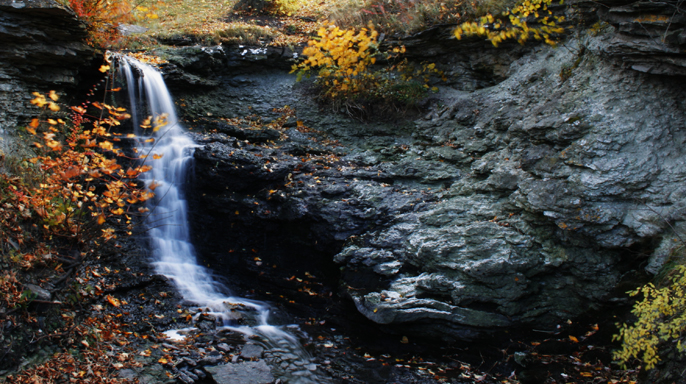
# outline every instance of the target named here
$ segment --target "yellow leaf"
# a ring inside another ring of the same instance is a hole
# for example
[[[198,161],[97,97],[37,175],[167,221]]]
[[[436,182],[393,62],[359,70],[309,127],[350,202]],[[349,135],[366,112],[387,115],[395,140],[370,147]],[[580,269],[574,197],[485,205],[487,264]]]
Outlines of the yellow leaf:
[[[98,144],[99,147],[106,150],[110,150],[110,152],[113,148],[113,144],[111,142],[107,141],[103,141]]]
[[[110,66],[108,65],[102,65],[99,69],[100,72],[104,73],[110,70]]]
[[[42,95],[36,92],[34,92],[35,98],[31,100],[31,104],[35,105],[42,108],[47,102],[44,95]]]
[[[51,100],[56,101],[60,98],[59,97],[55,92],[56,91],[53,90],[49,91],[49,95],[48,95]]]

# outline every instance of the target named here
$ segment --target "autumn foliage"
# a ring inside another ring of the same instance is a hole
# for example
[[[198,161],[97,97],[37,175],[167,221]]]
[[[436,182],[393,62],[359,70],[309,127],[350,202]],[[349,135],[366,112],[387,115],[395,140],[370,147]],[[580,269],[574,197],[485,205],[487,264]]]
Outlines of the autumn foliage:
[[[393,105],[397,107],[411,105],[423,98],[430,89],[438,91],[428,85],[431,76],[444,76],[433,64],[424,63],[418,66],[411,65],[408,61],[400,58],[405,52],[405,47],[396,47],[386,53],[379,50],[378,33],[372,25],[357,32],[351,29],[342,29],[332,24],[325,23],[317,32],[319,38],[311,40],[303,51],[305,58],[302,62],[292,67],[292,73],[297,72],[299,82],[304,74],[308,76],[316,70],[316,83],[320,88],[322,98],[344,106],[349,109],[353,108],[364,109],[375,104]],[[374,67],[379,57],[386,65]]]
[[[152,197],[152,193],[140,188],[136,179],[140,173],[150,170],[149,165],[125,169],[117,162],[117,157],[124,156],[120,149],[114,147],[110,129],[120,125],[120,121],[130,117],[123,108],[117,108],[93,101],[92,106],[101,112],[95,119],[89,119],[85,107],[72,107],[70,123],[59,118],[33,119],[26,131],[38,139],[33,143],[39,155],[28,160],[36,169],[39,179],[31,192],[28,205],[43,222],[43,230],[52,235],[77,238],[83,235],[86,226],[92,225],[92,219],[102,226],[108,216],[127,214],[129,205],[142,202]],[[48,95],[52,101],[48,101],[44,95],[37,93],[31,103],[54,111],[58,97],[52,92]],[[113,229],[102,229],[101,236],[106,239],[113,237]]]
[[[120,42],[122,38],[119,28],[122,24],[134,23],[139,18],[157,18],[156,14],[152,12],[151,7],[142,6],[143,0],[135,4],[128,0],[62,0],[75,12],[78,17],[86,23],[89,36],[88,43],[93,46],[100,47],[109,47]]]
[[[106,241],[117,237],[116,232],[131,234],[136,215],[142,216],[149,210],[141,204],[155,195],[136,178],[151,168],[133,156],[129,156],[114,144],[127,137],[115,131],[129,116],[125,109],[94,101],[87,101],[77,106],[65,106],[55,91],[45,94],[34,91],[31,103],[40,110],[40,115],[29,122],[15,141],[23,141],[32,149],[16,153],[3,153],[0,157],[0,262],[6,269],[0,273],[0,318],[6,326],[0,332],[3,342],[0,354],[6,356],[19,354],[24,346],[4,342],[14,337],[6,330],[20,327],[25,332],[36,331],[29,342],[35,346],[41,340],[60,340],[60,346],[81,349],[78,357],[69,352],[59,353],[45,363],[8,378],[8,383],[119,383],[125,380],[108,378],[110,371],[132,363],[126,354],[114,355],[101,349],[107,344],[125,345],[131,332],[126,331],[116,316],[105,314],[100,316],[80,317],[74,308],[82,305],[84,299],[103,300],[115,309],[121,302],[105,293],[114,289],[105,276],[115,272],[107,269],[97,270],[87,265],[86,258]],[[50,326],[30,327],[37,322],[29,306],[37,301],[60,310],[57,320],[53,319]],[[52,301],[39,301],[29,283],[53,289],[60,295]],[[100,71],[107,72],[110,66],[103,66]],[[107,89],[107,94],[118,89]]]
[[[516,39],[521,45],[532,37],[536,40],[542,40],[547,44],[555,46],[554,35],[564,33],[564,29],[557,24],[564,22],[564,16],[555,16],[548,8],[553,0],[524,0],[512,8],[495,17],[489,13],[476,21],[462,23],[454,30],[454,34],[457,39],[470,35],[484,36],[495,46],[506,40]]]
[[[150,199],[154,194],[139,185],[137,178],[140,173],[150,170],[149,166],[140,165],[124,168],[116,159],[126,156],[111,142],[117,137],[110,130],[129,117],[126,110],[95,102],[69,108],[67,113],[58,102],[59,96],[51,90],[47,95],[35,92],[31,103],[43,110],[43,115],[32,120],[25,129],[35,155],[18,161],[10,171],[8,164],[9,159],[2,157],[4,170],[0,176],[0,233],[3,243],[12,245],[3,258],[18,270],[29,270],[37,266],[51,265],[57,272],[62,268],[55,263],[71,257],[59,255],[55,245],[71,249],[78,249],[114,238],[115,230],[104,225],[109,217],[118,217],[123,224],[131,224],[131,215],[147,208],[133,208],[136,204]],[[15,271],[11,270],[0,275],[0,291],[2,298],[2,307],[11,310],[28,300]]]
[[[686,346],[683,341],[686,330],[686,266],[678,265],[667,283],[664,287],[657,287],[651,283],[630,292],[631,296],[643,295],[642,299],[635,304],[632,312],[637,318],[633,324],[618,324],[619,332],[614,338],[622,341],[622,348],[614,353],[614,358],[625,364],[638,358],[645,364],[646,369],[653,369],[660,361],[660,353],[664,346],[675,343],[677,352],[683,355],[686,351]]]

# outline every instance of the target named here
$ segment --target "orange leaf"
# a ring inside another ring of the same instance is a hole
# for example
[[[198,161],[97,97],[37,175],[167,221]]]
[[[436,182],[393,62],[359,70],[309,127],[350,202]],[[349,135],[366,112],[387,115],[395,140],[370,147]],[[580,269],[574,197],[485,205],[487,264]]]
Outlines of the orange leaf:
[[[86,110],[85,108],[76,106],[72,106],[71,109],[80,114],[85,114]]]
[[[580,341],[574,336],[571,336],[570,334],[569,338],[572,342],[577,343]]]
[[[64,180],[68,180],[81,174],[81,170],[79,168],[75,167],[70,167],[65,171],[61,174],[61,175]]]
[[[49,91],[49,95],[48,95],[51,100],[56,101],[60,98],[59,97],[54,90],[50,90],[52,91]]]
[[[121,304],[120,300],[117,299],[110,295],[108,295],[107,294],[106,299],[109,303],[115,307],[119,307]]]
[[[153,159],[158,160],[156,159],[161,159],[163,156],[163,154],[153,154]]]
[[[102,225],[106,220],[105,216],[103,215],[99,215],[97,221],[98,225]]]

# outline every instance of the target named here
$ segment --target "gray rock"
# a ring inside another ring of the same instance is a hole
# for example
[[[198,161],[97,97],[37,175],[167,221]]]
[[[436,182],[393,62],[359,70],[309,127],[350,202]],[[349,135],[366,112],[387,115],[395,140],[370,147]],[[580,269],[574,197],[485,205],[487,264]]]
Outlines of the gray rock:
[[[254,344],[249,343],[244,345],[240,353],[241,357],[247,360],[253,359],[257,359],[261,358],[264,351],[264,347]]]
[[[94,58],[93,49],[85,44],[86,31],[84,24],[80,22],[72,11],[55,1],[48,0],[15,1],[9,0],[1,0],[0,8],[0,128],[12,130],[37,114],[38,109],[30,105],[31,92],[37,91],[45,93],[49,90],[54,90],[61,94],[67,89],[75,86],[86,64]]]
[[[211,354],[204,357],[200,360],[200,363],[209,365],[216,364],[221,361],[223,360],[223,356],[220,354],[215,352],[214,354]]]
[[[330,255],[341,268],[341,287],[363,315],[378,323],[448,340],[473,338],[484,330],[535,325],[537,329],[554,328],[559,322],[606,303],[623,275],[630,246],[648,250],[671,234],[666,223],[686,222],[686,124],[686,94],[682,80],[654,76],[636,70],[630,48],[613,45],[613,39],[626,39],[621,27],[564,41],[562,48],[540,47],[527,51],[505,49],[507,58],[489,60],[460,50],[442,63],[460,79],[469,80],[474,75],[465,69],[465,57],[492,68],[492,78],[442,90],[438,104],[410,127],[392,127],[383,123],[358,124],[338,116],[327,116],[305,99],[288,100],[293,85],[285,75],[269,69],[263,77],[244,74],[230,78],[236,84],[214,92],[197,100],[192,113],[210,112],[240,115],[240,102],[254,102],[257,113],[267,113],[274,103],[299,105],[298,119],[340,141],[344,148],[312,144],[322,137],[285,128],[273,147],[263,132],[245,132],[245,128],[224,128],[225,134],[197,135],[203,147],[195,151],[197,190],[189,195],[198,213],[192,225],[204,254],[218,255],[213,261],[218,269],[223,268],[227,227],[242,233],[230,241],[243,242],[253,229],[269,228],[270,241],[299,251],[308,243],[314,256]],[[671,251],[666,242],[649,264],[650,271],[657,271]],[[330,162],[302,160],[325,154],[336,158]],[[628,54],[628,68],[615,65],[615,58]],[[669,46],[662,51],[673,59],[677,53]],[[633,52],[640,51],[641,39],[635,38]],[[665,62],[664,55],[640,53]]]
[[[190,376],[190,373],[186,371],[180,371],[177,377],[180,381],[187,384],[192,384],[196,381]]]
[[[268,384],[273,383],[275,379],[271,373],[268,365],[263,361],[245,362],[234,364],[228,364],[205,368],[207,372],[217,384]]]
[[[37,299],[45,301],[49,301],[51,298],[51,293],[48,291],[44,289],[39,286],[32,284],[24,284],[24,287],[30,291]]]
[[[686,45],[686,19],[683,15],[683,11],[679,4],[666,2],[653,4],[639,1],[625,0],[616,1],[610,0],[599,2],[603,5],[600,10],[600,17],[614,28],[614,33],[606,33],[605,38],[594,42],[591,48],[603,54],[614,58],[621,62],[623,66],[641,72],[661,75],[682,76],[686,75],[686,58],[683,54],[683,50]]]

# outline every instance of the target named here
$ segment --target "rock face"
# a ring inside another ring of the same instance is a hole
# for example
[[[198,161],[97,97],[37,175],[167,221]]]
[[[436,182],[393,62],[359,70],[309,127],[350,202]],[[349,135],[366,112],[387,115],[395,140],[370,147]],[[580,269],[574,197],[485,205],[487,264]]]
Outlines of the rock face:
[[[30,107],[31,92],[40,91],[74,89],[79,79],[79,70],[94,57],[92,49],[83,43],[85,29],[76,19],[74,13],[52,0],[0,0],[0,111],[0,131],[11,131],[19,123],[34,115],[35,111]]]
[[[218,384],[268,384],[274,382],[274,378],[270,372],[270,369],[264,361],[256,362],[244,362],[236,364],[228,364],[207,368],[207,371],[211,374],[214,381]]]
[[[597,3],[601,18],[616,28],[617,33],[610,35],[598,42],[598,47],[628,67],[641,72],[665,75],[686,75],[686,7],[681,2],[675,1],[658,2],[624,1],[609,0]]]
[[[478,71],[466,63],[473,55],[454,45],[455,55],[447,55],[445,42],[432,59],[455,76],[430,105],[426,116],[406,125],[361,123],[319,110],[303,87],[293,86],[293,78],[273,66],[231,67],[231,73],[220,73],[230,54],[202,54],[195,59],[171,60],[174,79],[192,78],[194,65],[184,64],[205,56],[203,63],[214,62],[209,84],[201,91],[184,89],[180,79],[175,92],[182,100],[185,113],[204,117],[193,122],[197,142],[195,187],[190,193],[194,209],[193,232],[201,254],[217,271],[248,266],[243,279],[257,281],[264,291],[291,277],[320,273],[330,281],[312,294],[333,294],[337,280],[340,294],[350,299],[361,314],[388,329],[448,340],[471,339],[486,331],[516,327],[553,329],[562,321],[614,300],[613,291],[624,275],[654,253],[649,265],[655,272],[673,247],[674,229],[684,222],[686,162],[686,97],[685,78],[654,75],[680,73],[677,65],[668,71],[642,68],[628,47],[610,50],[608,43],[625,37],[626,29],[620,22],[564,42],[560,48],[540,47],[519,48],[495,61],[483,60],[487,70]],[[297,106],[297,116],[269,128],[257,128],[249,123],[217,119],[241,116],[248,104],[261,116],[269,116],[269,107]],[[460,84],[478,78],[477,73],[489,73],[491,80]],[[667,62],[666,57],[650,53],[640,57]],[[618,9],[600,15],[612,20]]]
[[[581,54],[577,59],[560,49],[536,52],[514,64],[511,77],[494,87],[454,97],[452,104],[417,123],[418,136],[450,153],[463,152],[469,156],[454,163],[464,176],[436,196],[439,201],[423,211],[398,217],[393,225],[366,233],[359,239],[346,245],[335,259],[348,267],[386,271],[385,263],[394,262],[397,273],[386,288],[367,293],[349,292],[359,311],[378,323],[421,322],[435,319],[452,324],[448,327],[436,326],[436,335],[454,333],[453,325],[499,327],[525,323],[547,326],[604,300],[635,257],[629,250],[647,248],[664,236],[667,223],[683,220],[684,190],[684,105],[683,80],[645,77],[604,64],[600,52],[582,48],[593,45],[594,39],[567,43],[568,48]],[[571,77],[559,76],[567,63],[580,60]],[[407,265],[413,273],[403,273]],[[423,157],[432,155],[428,148]]]

